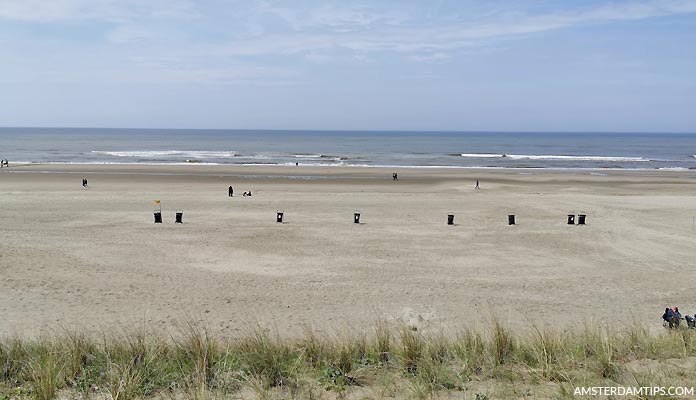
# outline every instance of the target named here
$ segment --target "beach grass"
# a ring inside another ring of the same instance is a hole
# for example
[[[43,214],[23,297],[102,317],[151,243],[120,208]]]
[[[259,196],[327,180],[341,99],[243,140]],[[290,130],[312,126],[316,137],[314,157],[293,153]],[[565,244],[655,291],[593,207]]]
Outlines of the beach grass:
[[[285,338],[279,332],[258,326],[241,337],[229,339],[214,336],[205,326],[190,323],[174,335],[166,335],[141,327],[125,332],[90,335],[62,329],[53,336],[27,340],[13,336],[0,341],[0,399],[104,398],[108,399],[171,398],[200,399],[227,398],[309,399],[338,398],[375,399],[390,397],[414,399],[441,398],[491,399],[496,398],[572,398],[576,387],[601,386],[688,386],[696,379],[696,330],[681,328],[654,335],[638,324],[610,327],[587,324],[578,328],[556,329],[535,325],[523,332],[516,332],[496,318],[492,318],[486,329],[461,331],[455,334],[440,332],[425,333],[410,326],[378,321],[371,330],[321,335],[309,327],[302,338]]]

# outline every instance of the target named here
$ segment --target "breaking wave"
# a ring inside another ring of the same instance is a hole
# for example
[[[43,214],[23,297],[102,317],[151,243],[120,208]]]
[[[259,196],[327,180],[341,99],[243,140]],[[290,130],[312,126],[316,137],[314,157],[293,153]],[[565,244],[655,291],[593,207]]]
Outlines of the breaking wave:
[[[599,156],[583,155],[579,156],[563,155],[546,155],[502,154],[480,153],[464,153],[459,156],[470,158],[506,158],[516,160],[543,160],[592,161],[601,161],[605,162],[609,161],[614,162],[647,162],[651,160],[641,157],[629,157],[607,156]]]
[[[228,158],[235,157],[239,154],[233,151],[191,151],[169,150],[164,150],[160,151],[92,151],[93,154],[106,155],[117,157],[157,158],[158,157],[187,157],[200,159],[211,158]]]

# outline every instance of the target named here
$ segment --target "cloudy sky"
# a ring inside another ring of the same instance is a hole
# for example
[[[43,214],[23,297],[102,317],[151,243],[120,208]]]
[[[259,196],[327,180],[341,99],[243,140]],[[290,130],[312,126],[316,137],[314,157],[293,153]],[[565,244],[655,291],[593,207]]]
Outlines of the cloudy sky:
[[[525,0],[516,1],[424,0],[323,1],[223,0],[0,0],[0,126],[47,126],[201,128],[562,131],[651,131],[696,132],[696,0],[627,0],[623,1]]]

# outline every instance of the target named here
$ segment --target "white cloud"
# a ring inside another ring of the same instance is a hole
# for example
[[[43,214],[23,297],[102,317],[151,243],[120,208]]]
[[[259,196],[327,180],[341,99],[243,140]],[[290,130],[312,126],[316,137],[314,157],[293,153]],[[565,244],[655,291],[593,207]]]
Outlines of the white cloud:
[[[345,49],[364,52],[387,51],[408,53],[427,52],[424,56],[441,51],[477,45],[482,40],[516,36],[543,32],[587,24],[627,20],[637,20],[679,14],[696,12],[696,0],[685,0],[614,3],[584,10],[533,15],[522,13],[509,13],[489,15],[486,19],[473,22],[451,21],[444,25],[418,26],[403,24],[376,23],[382,18],[374,14],[363,14],[353,9],[338,11],[334,8],[320,8],[302,22],[292,9],[263,6],[265,11],[282,16],[297,32],[268,34],[254,38],[229,42],[225,45],[216,47],[216,51],[229,55],[244,56],[254,55],[311,53],[331,49]],[[327,31],[318,30],[323,25],[347,28]],[[372,28],[358,30],[345,27],[368,26]]]
[[[197,14],[194,5],[188,0],[0,0],[0,19],[16,20],[34,22],[48,22],[78,20],[94,20],[119,21],[143,18],[189,18]]]
[[[450,56],[444,53],[438,52],[439,53],[422,54],[418,54],[409,56],[408,58],[413,61],[428,63],[435,63],[442,62],[450,58]]]
[[[91,4],[85,1],[73,0],[56,0],[52,1],[32,0],[0,0],[0,18],[12,20],[29,21],[38,21],[42,22],[82,18],[92,18],[97,15],[95,12],[104,5],[102,1],[96,0]]]
[[[121,25],[108,33],[107,38],[110,42],[121,44],[148,40],[157,37],[156,33],[144,27],[132,25]]]
[[[363,5],[355,5],[347,6],[343,3],[336,4],[324,3],[318,7],[302,7],[295,4],[291,6],[280,6],[276,3],[263,1],[258,3],[255,11],[259,14],[272,16],[281,20],[295,31],[303,31],[322,28],[337,32],[347,32],[362,29],[374,25],[394,25],[402,22],[404,17],[393,11],[381,10]]]
[[[309,62],[322,63],[351,58],[364,61],[379,53],[400,53],[411,61],[431,63],[444,61],[456,51],[489,46],[497,40],[590,24],[635,20],[696,12],[696,0],[651,0],[618,2],[580,9],[535,14],[497,10],[466,16],[466,6],[451,15],[426,17],[409,8],[380,9],[374,6],[362,6],[351,3],[322,3],[318,6],[302,6],[288,2],[225,0],[213,8],[210,3],[193,3],[188,0],[0,0],[0,18],[33,22],[97,20],[109,22],[104,25],[105,39],[112,44],[129,44],[129,55],[170,55],[201,60],[199,64],[213,67],[229,65],[229,60],[257,56],[298,56]],[[231,76],[227,73],[211,71],[210,76]],[[189,19],[182,25],[180,18]],[[147,45],[136,46],[144,41]]]

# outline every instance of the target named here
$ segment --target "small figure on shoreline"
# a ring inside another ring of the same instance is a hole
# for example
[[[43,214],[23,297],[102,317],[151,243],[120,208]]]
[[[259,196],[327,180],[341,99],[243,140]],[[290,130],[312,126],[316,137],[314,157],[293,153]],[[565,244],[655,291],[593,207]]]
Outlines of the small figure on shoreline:
[[[87,189],[88,187],[88,183],[87,179],[84,179],[83,177],[82,184],[83,188]]]
[[[398,180],[398,175],[397,173],[393,173],[392,176],[394,181]]]
[[[0,160],[0,167],[8,167],[9,169],[9,160],[7,159],[2,159],[4,160]]]
[[[476,180],[475,190],[476,189],[480,189],[479,184],[479,180]]]
[[[228,197],[233,197],[233,187],[231,186],[229,186],[228,191]]]

